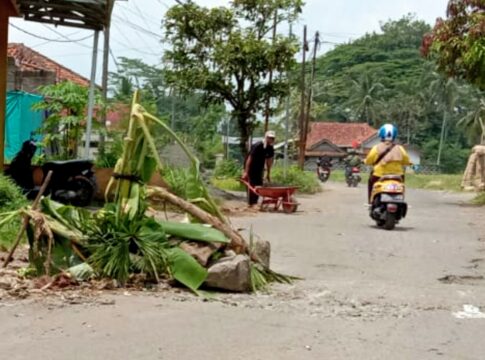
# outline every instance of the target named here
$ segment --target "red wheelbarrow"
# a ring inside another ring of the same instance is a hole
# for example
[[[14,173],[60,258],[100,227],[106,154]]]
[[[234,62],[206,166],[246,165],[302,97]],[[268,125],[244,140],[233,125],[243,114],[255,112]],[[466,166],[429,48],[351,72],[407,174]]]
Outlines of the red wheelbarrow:
[[[285,187],[283,186],[258,186],[252,187],[246,180],[240,179],[241,183],[243,183],[248,189],[250,191],[262,198],[261,206],[261,210],[265,211],[268,210],[271,205],[273,206],[273,211],[278,211],[281,206],[285,213],[295,213],[299,205],[296,201],[293,196],[298,187],[292,186]]]

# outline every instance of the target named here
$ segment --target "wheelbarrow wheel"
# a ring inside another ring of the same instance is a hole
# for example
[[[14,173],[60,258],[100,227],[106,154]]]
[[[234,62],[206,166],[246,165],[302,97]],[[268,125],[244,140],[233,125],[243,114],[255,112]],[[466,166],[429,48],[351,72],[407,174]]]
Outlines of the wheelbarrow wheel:
[[[287,201],[283,202],[282,207],[283,205],[283,211],[288,214],[293,213],[297,211],[298,205],[295,201],[294,198],[291,198]]]

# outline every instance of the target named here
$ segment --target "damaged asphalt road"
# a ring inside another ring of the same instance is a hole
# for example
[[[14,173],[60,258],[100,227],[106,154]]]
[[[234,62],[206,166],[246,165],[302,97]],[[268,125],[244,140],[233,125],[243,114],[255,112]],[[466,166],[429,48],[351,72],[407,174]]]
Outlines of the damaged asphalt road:
[[[311,197],[300,197],[301,211],[293,215],[267,213],[232,219],[236,226],[252,230],[272,243],[272,266],[274,270],[305,278],[292,285],[275,285],[267,295],[220,294],[204,299],[179,291],[105,293],[100,301],[71,303],[55,298],[0,302],[0,354],[7,359],[189,359],[483,359],[485,352],[484,334],[485,320],[480,314],[485,311],[485,226],[482,225],[485,213],[482,209],[459,205],[467,200],[468,195],[410,190],[408,199],[411,206],[409,216],[392,232],[376,229],[366,214],[364,187],[350,189],[341,184],[326,184],[324,193]]]

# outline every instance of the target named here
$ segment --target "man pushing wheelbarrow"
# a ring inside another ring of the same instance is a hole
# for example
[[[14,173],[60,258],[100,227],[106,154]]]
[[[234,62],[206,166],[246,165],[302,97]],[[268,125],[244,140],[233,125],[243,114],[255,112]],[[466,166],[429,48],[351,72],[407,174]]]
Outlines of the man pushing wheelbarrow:
[[[297,205],[292,196],[297,187],[281,187],[263,186],[264,171],[266,166],[266,179],[269,184],[271,181],[271,168],[273,164],[275,135],[275,131],[267,131],[265,135],[264,141],[258,142],[252,146],[245,163],[242,181],[248,188],[248,204],[251,209],[257,204],[260,196],[263,198],[261,208],[264,209],[269,205],[274,205],[274,210],[277,210],[282,204],[284,212],[292,212],[296,211]]]

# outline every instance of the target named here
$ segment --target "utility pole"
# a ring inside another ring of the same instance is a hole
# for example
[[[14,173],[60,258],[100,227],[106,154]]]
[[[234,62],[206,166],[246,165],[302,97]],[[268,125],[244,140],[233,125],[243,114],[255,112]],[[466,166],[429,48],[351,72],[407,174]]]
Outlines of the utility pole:
[[[446,109],[444,110],[443,119],[441,133],[439,147],[437,161],[437,165],[440,166],[441,164],[441,159],[442,151],[445,135],[445,131],[447,116],[447,111]]]
[[[114,0],[107,0],[106,5],[108,10],[106,16],[104,31],[104,39],[103,58],[102,81],[102,98],[103,104],[107,104],[108,79],[109,65],[110,43],[110,30],[111,16],[114,4]],[[99,136],[98,150],[99,154],[104,154],[105,150],[105,135],[102,131],[106,129],[107,114],[104,108],[101,119],[102,130]]]
[[[299,155],[298,166],[302,171],[304,167],[305,157],[304,131],[305,115],[305,94],[306,90],[305,86],[306,60],[306,52],[308,48],[307,39],[307,27],[305,24],[304,28],[303,39],[303,46],[301,79],[301,83],[300,87],[301,95],[300,111],[299,122]]]
[[[227,117],[225,122],[226,122],[225,136],[224,149],[225,156],[225,160],[228,160],[229,158],[229,144],[230,126],[230,117]]]
[[[313,85],[315,76],[316,60],[317,52],[320,42],[319,35],[320,37],[318,30],[315,34],[312,63],[311,70],[311,74],[308,93],[307,106],[304,126],[303,139],[303,143],[304,149],[306,149],[307,137],[309,129],[309,125],[311,109],[312,105],[313,97]]]
[[[175,130],[175,91],[176,90],[172,89],[171,94],[171,128],[174,132]]]
[[[89,90],[88,99],[88,107],[87,122],[86,129],[85,138],[84,159],[90,159],[90,152],[92,124],[94,105],[94,97],[95,87],[96,73],[97,61],[98,47],[99,31],[95,30],[94,34],[93,45],[92,61],[91,66],[91,73]]]
[[[287,73],[288,89],[288,95],[286,101],[286,105],[285,128],[285,132],[284,155],[284,165],[283,169],[284,173],[284,177],[286,180],[287,175],[288,161],[288,143],[289,131],[290,111],[291,104],[290,103],[291,99],[291,95],[290,72]],[[292,23],[290,23],[289,28],[289,36],[291,39],[292,35]]]
[[[268,95],[266,101],[265,117],[264,128],[264,132],[268,131],[269,123],[270,110],[271,96]],[[274,16],[273,29],[272,40],[273,46],[276,39],[277,23],[278,12],[279,11],[275,10]],[[273,75],[273,71],[272,64],[270,65],[269,78],[268,85],[270,86],[272,85]]]

